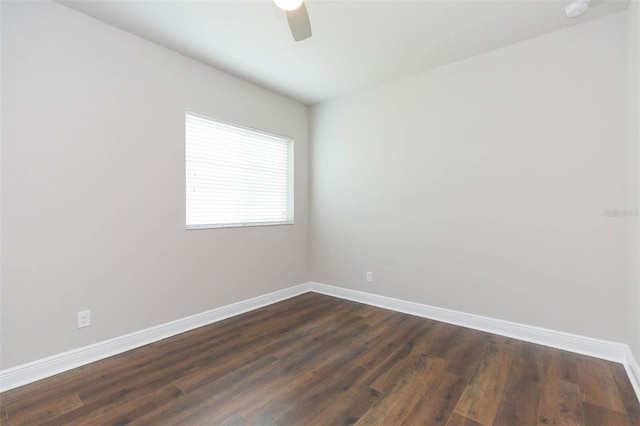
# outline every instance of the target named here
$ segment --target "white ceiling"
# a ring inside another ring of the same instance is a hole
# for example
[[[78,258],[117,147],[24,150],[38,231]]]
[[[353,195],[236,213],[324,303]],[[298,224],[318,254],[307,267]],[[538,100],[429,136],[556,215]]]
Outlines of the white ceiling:
[[[292,39],[284,13],[269,0],[253,1],[232,0],[204,1],[58,0],[62,4],[202,62],[309,105],[338,97],[352,92],[423,71],[540,35],[625,10],[630,0],[593,0],[590,10],[582,17],[570,19],[565,16],[564,9],[570,0],[412,0],[366,0],[336,1],[306,0],[313,35],[310,39],[295,43]]]

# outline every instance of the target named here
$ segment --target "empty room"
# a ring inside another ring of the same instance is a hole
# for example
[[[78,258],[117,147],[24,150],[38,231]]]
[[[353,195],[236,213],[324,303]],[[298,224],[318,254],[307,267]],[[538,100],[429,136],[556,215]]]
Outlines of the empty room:
[[[0,1],[0,104],[0,425],[505,425],[640,425],[640,0],[182,0]]]

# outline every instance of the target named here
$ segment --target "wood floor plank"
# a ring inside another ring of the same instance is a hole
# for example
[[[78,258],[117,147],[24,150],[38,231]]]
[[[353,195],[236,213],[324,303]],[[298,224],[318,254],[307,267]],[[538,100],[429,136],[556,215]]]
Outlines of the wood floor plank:
[[[460,415],[454,412],[450,417],[449,421],[447,422],[446,426],[482,426],[482,424],[466,417]]]
[[[31,406],[6,406],[7,418],[2,420],[2,424],[8,426],[14,425],[35,424],[41,424],[61,416],[82,406],[82,402],[77,394],[72,394],[62,395],[61,397],[39,404],[35,404]]]
[[[135,399],[140,396],[166,386],[170,384],[176,380],[197,370],[197,367],[193,366],[189,360],[184,360],[180,362],[155,365],[153,369],[143,371],[142,374],[135,374],[123,376],[122,380],[96,386],[90,386],[90,384],[83,384],[78,391],[84,405],[98,406],[115,400],[126,401]]]
[[[585,422],[584,426],[631,426],[632,424],[629,420],[623,413],[595,405],[587,402],[583,402],[583,409]]]
[[[313,365],[328,357],[328,353],[339,351],[344,345],[344,343],[363,334],[369,327],[368,325],[356,323],[352,324],[344,323],[339,331],[333,330],[328,330],[320,336],[314,337],[312,341],[305,341],[307,344],[299,345],[294,344],[288,345],[297,348],[294,352],[286,352],[283,356],[282,351],[277,351],[273,354],[281,361],[278,366],[278,373],[282,375],[290,375],[298,373],[303,370],[309,368]]]
[[[320,377],[326,377],[337,373],[335,371],[340,371],[347,366],[356,365],[351,362],[364,350],[356,344],[347,344],[345,341],[345,344],[339,348],[335,348],[327,354],[326,353],[324,359],[319,359],[317,364],[311,366],[308,368]]]
[[[356,424],[366,424],[397,425],[402,423],[403,421],[419,402],[427,389],[445,369],[446,365],[446,360],[425,355],[420,355],[412,366],[401,378],[391,390],[382,398],[367,412],[362,417]]]
[[[160,409],[170,401],[174,400],[183,396],[183,392],[175,386],[170,385],[133,401],[113,406],[110,410],[104,412],[99,416],[89,416],[79,421],[73,421],[73,423],[81,425],[105,425],[109,424],[118,425],[123,425],[128,424],[141,415]]]
[[[398,348],[402,346],[405,341],[413,339],[418,335],[429,330],[429,324],[416,317],[410,317],[395,327],[395,332],[387,336],[376,345],[372,345],[370,350],[354,361],[354,363],[371,370],[375,369],[379,365],[389,356],[395,352]]]
[[[145,346],[96,362],[40,380],[29,385],[16,388],[2,393],[0,400],[2,404],[12,404],[19,400],[36,401],[49,400],[59,394],[74,393],[79,389],[79,383],[90,383],[100,379],[105,371],[122,371],[145,362],[152,358],[156,352],[147,346]]]
[[[402,424],[409,425],[422,425],[443,426],[447,424],[467,384],[465,379],[452,374],[447,371],[443,371],[435,380],[429,389],[404,420]]]
[[[262,324],[266,321],[270,322],[275,318],[286,318],[298,324],[303,324],[307,322],[312,321],[323,315],[332,313],[335,307],[339,307],[344,305],[340,299],[323,295],[318,295],[304,294],[296,297],[294,303],[279,303],[267,306],[239,315],[224,320],[216,323],[216,328],[220,327],[230,333],[234,333],[238,330],[246,330]]]
[[[556,379],[577,384],[579,383],[577,362],[578,358],[575,354],[563,350],[547,347],[544,348],[546,358],[554,377]]]
[[[361,323],[358,321],[360,311],[365,308],[363,306],[353,302],[346,304],[335,304],[331,310],[323,309],[311,316],[308,315],[302,318],[293,318],[295,321],[294,327],[290,330],[294,333],[302,337],[311,336],[317,333],[324,333],[331,329],[339,331],[340,323],[348,319],[348,323]]]
[[[584,417],[582,407],[581,393],[579,386],[573,383],[553,378],[545,378],[543,381],[539,412],[538,425],[543,426],[551,425],[555,426],[566,425],[577,425],[584,424]]]
[[[358,422],[364,413],[370,409],[380,398],[381,394],[373,389],[360,384],[356,384],[347,391],[344,396],[338,399],[310,421],[310,425],[327,426],[352,425]]]
[[[186,374],[176,380],[175,383],[179,388],[186,392],[210,383],[251,363],[256,360],[268,356],[274,349],[297,340],[296,336],[292,334],[282,336],[280,339],[273,339],[267,342],[257,339],[262,345],[257,345],[255,339],[249,341],[253,343],[247,347],[241,348],[236,347],[225,354],[219,352],[217,362],[214,362],[211,356],[207,356],[205,361],[202,357],[195,361],[198,370],[191,374]],[[208,368],[213,364],[216,368]]]
[[[558,425],[569,425],[584,424],[584,416],[581,403],[580,402],[580,391],[579,386],[574,383],[569,382],[562,380],[564,381],[560,381],[560,397],[558,409]]]
[[[257,386],[253,387],[243,384],[234,389],[234,392],[227,392],[222,398],[215,395],[211,397],[205,396],[201,393],[188,395],[188,399],[186,398],[167,412],[160,419],[156,415],[152,420],[147,416],[133,423],[152,426],[165,423],[176,425],[217,425],[234,416],[234,412],[252,403],[256,404],[260,397]],[[267,376],[260,384],[272,389],[278,386],[282,388],[285,384],[280,376],[273,374]],[[244,418],[241,414],[235,413]]]
[[[638,402],[638,398],[635,393],[623,365],[616,363],[611,363],[610,366],[613,373],[615,382],[622,400],[627,415],[631,424],[640,425],[640,405]]]
[[[609,362],[584,356],[577,356],[577,365],[579,377],[579,383],[582,393],[582,399],[587,402],[606,408],[624,413],[626,410]]]
[[[221,426],[249,426],[250,424],[243,417],[237,414],[235,414],[218,425]]]
[[[570,369],[575,373],[575,380],[572,384],[563,379],[570,378],[573,375],[567,374],[568,368],[565,361],[562,357],[562,351],[550,348],[544,348],[543,350],[546,356],[546,362],[543,367],[543,376],[541,380],[541,391],[538,421],[538,425],[552,425],[565,424],[563,419],[568,412],[572,412],[577,421],[582,422],[582,403],[580,389],[575,383],[577,383],[577,368]]]
[[[207,383],[200,382],[198,387],[189,388],[184,397],[170,402],[154,412],[147,413],[134,420],[133,424],[144,425],[154,425],[162,423],[175,424],[188,424],[185,419],[192,418],[209,417],[212,422],[219,423],[236,414],[244,406],[241,404],[252,404],[252,396],[262,393],[263,400],[265,399],[263,392],[268,391],[283,385],[283,378],[273,373],[271,367],[275,361],[274,357],[268,356],[259,359],[233,372]],[[215,417],[211,413],[215,413]]]
[[[496,415],[504,390],[515,353],[515,345],[495,343],[491,342],[487,347],[484,356],[475,373],[462,395],[455,411],[460,415],[484,425],[492,425]]]
[[[401,314],[390,310],[367,306],[365,310],[359,312],[359,317],[358,321],[366,324],[370,326],[375,327],[388,320],[393,317],[396,317],[398,322],[407,314]]]
[[[60,417],[54,418],[40,424],[48,426],[59,425],[87,425],[128,424],[134,418],[145,412],[151,411],[182,395],[181,391],[173,385],[168,386],[147,394],[140,398],[132,401],[117,400],[108,406],[102,405],[93,410],[73,410]]]
[[[305,371],[293,377],[285,377],[274,373],[275,379],[268,382],[260,389],[248,389],[241,400],[235,399],[232,401],[232,405],[236,406],[239,413],[252,424],[256,424],[257,419],[262,419],[264,424],[275,424],[267,420],[276,416],[280,410],[283,410],[291,404],[299,395],[303,389],[310,389],[322,381],[322,378],[312,371]]]
[[[195,354],[191,357],[193,364],[201,368],[208,368],[217,366],[221,359],[241,353],[250,353],[257,352],[264,354],[281,346],[285,346],[299,338],[290,329],[291,325],[279,318],[272,329],[263,325],[252,327],[249,332],[243,333],[240,338],[211,347],[206,351],[201,353]]]
[[[367,386],[380,392],[385,393],[396,384],[399,379],[415,362],[419,356],[413,353],[414,346],[413,342],[406,342],[382,362],[377,368],[372,371],[363,379],[362,383]]]
[[[543,375],[543,358],[544,348],[538,345],[522,342],[513,360],[494,423],[495,426],[530,425],[537,425],[539,415],[540,385]]]
[[[207,350],[209,346],[203,348],[197,346],[186,349],[182,352],[170,351],[161,355],[156,349],[143,358],[138,358],[131,364],[124,363],[120,365],[105,369],[101,374],[93,374],[79,383],[75,383],[76,389],[85,404],[89,403],[95,400],[104,399],[108,395],[118,392],[124,392],[128,389],[136,388],[142,377],[151,378],[159,374],[170,373],[172,369],[177,369],[185,373],[192,368],[192,356],[196,356]]]
[[[435,325],[429,332],[425,341],[424,352],[435,357],[444,358],[454,349],[450,343],[454,341],[457,342],[461,341],[468,332],[468,329],[441,322]]]
[[[401,314],[397,316],[393,315],[389,317],[375,327],[370,326],[367,330],[360,335],[352,338],[349,342],[345,342],[345,347],[341,349],[339,358],[342,359],[343,365],[349,363],[358,363],[358,360],[362,361],[364,354],[368,353],[384,345],[387,339],[397,337],[398,326],[410,317],[405,314]],[[331,373],[330,365],[328,364],[319,369],[314,369],[317,373],[322,375]],[[334,364],[334,368],[339,368],[340,364]],[[340,361],[334,357],[334,363]],[[431,325],[425,325],[426,328]]]
[[[466,331],[456,345],[449,345],[452,347],[447,351],[443,351],[440,356],[448,360],[447,371],[468,381],[472,378],[489,344],[490,334],[468,329],[464,329]]]
[[[79,421],[82,419],[93,419],[105,413],[111,412],[115,407],[137,401],[162,389],[171,389],[173,381],[177,378],[194,370],[196,368],[187,364],[181,367],[162,370],[158,370],[154,375],[141,375],[136,383],[128,381],[117,386],[112,386],[101,391],[100,394],[92,393],[87,401],[83,401],[83,405],[63,414],[56,418],[54,423],[62,424],[66,424]]]
[[[309,293],[206,326],[0,394],[0,423],[40,425],[96,424],[181,425],[248,425],[269,424],[290,425],[372,424],[383,425],[409,424],[485,426],[493,425],[640,425],[640,404],[622,365],[486,333],[322,295]]]
[[[553,348],[545,347],[544,352],[545,365],[541,383],[542,389],[540,403],[538,425],[561,425],[584,424],[583,417],[581,393],[578,383],[577,357],[569,352]]]
[[[340,375],[335,375],[331,377],[317,378],[314,385],[304,388],[299,388],[296,393],[289,390],[273,400],[270,405],[259,410],[252,409],[242,410],[241,415],[254,424],[306,424],[332,404],[352,387],[357,385],[358,381],[364,376],[366,370],[359,366],[351,365],[344,368]]]

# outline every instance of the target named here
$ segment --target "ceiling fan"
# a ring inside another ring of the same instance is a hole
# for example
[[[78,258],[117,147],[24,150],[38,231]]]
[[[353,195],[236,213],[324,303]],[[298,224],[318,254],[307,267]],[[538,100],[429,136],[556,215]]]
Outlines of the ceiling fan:
[[[295,41],[301,41],[311,37],[312,33],[308,13],[305,5],[304,0],[274,0],[275,4],[286,12],[287,18],[292,35]]]

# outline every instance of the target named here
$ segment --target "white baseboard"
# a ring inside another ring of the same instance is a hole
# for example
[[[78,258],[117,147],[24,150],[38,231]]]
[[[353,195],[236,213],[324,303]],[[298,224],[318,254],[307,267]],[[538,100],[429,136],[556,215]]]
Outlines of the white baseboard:
[[[306,283],[221,307],[188,317],[94,344],[0,371],[0,391],[5,391],[93,362],[149,344],[184,332],[222,320],[308,292],[310,284]]]
[[[199,314],[63,353],[25,364],[6,370],[0,371],[0,391],[5,391],[96,361],[203,326],[305,293],[310,291],[448,323],[492,333],[616,362],[623,364],[638,398],[640,399],[640,369],[628,345],[531,326],[392,298],[314,282],[309,282],[208,311]]]
[[[396,311],[496,334],[582,354],[616,362],[624,363],[627,358],[627,352],[628,346],[624,344],[596,339],[502,320],[416,303],[368,293],[312,282],[310,286],[311,291]]]
[[[623,364],[638,399],[640,402],[640,368],[629,346],[625,344],[597,339],[558,331],[491,318],[402,300],[314,282],[309,282],[310,291],[366,304],[465,327],[492,333],[546,346],[582,354]]]

